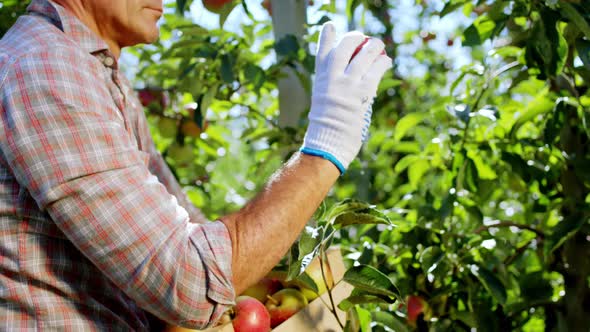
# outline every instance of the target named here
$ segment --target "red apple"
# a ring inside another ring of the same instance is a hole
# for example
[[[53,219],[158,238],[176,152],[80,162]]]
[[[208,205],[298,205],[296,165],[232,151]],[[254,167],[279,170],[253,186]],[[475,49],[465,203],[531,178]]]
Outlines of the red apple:
[[[271,328],[271,319],[267,310],[262,303],[254,298],[247,296],[239,296],[236,300],[236,305],[234,308],[234,312],[235,316],[232,322],[233,327],[235,332],[268,332]]]
[[[203,4],[206,9],[211,12],[219,14],[224,8],[225,6],[230,4],[233,0],[202,0]]]
[[[268,298],[265,305],[270,315],[271,323],[271,327],[274,328],[292,316],[308,304],[307,300],[303,294],[299,290],[292,288],[286,288],[277,292]]]
[[[142,105],[142,106],[146,107],[152,103],[152,102],[156,101],[156,97],[148,90],[144,89],[138,91],[138,97]]]
[[[159,111],[165,109],[168,105],[168,98],[163,89],[155,88],[145,88],[137,91],[137,95],[139,99],[142,106]]]
[[[263,0],[261,6],[266,9],[271,17],[272,15],[272,5],[270,0]]]
[[[413,324],[415,323],[419,315],[424,312],[426,303],[425,301],[422,297],[414,295],[410,295],[407,299],[407,318],[409,323]]]
[[[199,138],[202,132],[207,130],[209,124],[207,120],[203,120],[203,128],[200,127],[196,122],[189,120],[184,120],[181,125],[181,132],[186,136],[197,138]]]
[[[428,43],[432,40],[436,39],[437,35],[434,33],[422,30],[419,34],[423,42],[424,43]]]
[[[242,295],[250,296],[262,302],[266,302],[268,296],[272,295],[284,287],[278,279],[274,278],[264,277],[259,281],[255,284],[251,286],[242,293]]]

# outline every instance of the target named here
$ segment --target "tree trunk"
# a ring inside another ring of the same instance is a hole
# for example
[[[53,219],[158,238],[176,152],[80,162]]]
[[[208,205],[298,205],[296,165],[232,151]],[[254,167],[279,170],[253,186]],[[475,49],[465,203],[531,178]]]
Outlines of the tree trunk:
[[[302,68],[283,67],[282,72],[285,76],[279,80],[278,84],[279,88],[279,126],[297,127],[302,114],[309,108],[310,102],[310,95],[305,89],[295,71],[296,70],[308,81],[311,75]],[[288,35],[294,35],[299,41],[301,45],[305,45],[303,42],[303,37],[307,32],[306,28],[307,20],[306,12],[307,4],[307,0],[271,0],[272,10],[272,17],[274,34],[277,41]]]
[[[588,227],[588,213],[584,211],[585,199],[590,192],[585,188],[584,181],[578,175],[588,171],[580,168],[584,164],[579,161],[588,155],[588,138],[577,124],[579,120],[576,108],[572,107],[566,107],[564,117],[565,117],[564,126],[561,130],[561,148],[571,157],[561,175],[561,182],[564,195],[564,203],[561,210],[564,222],[582,225],[564,244],[557,259],[561,259],[561,269],[564,279],[564,289],[565,293],[562,304],[563,322],[557,326],[565,326],[567,331],[590,331],[590,289],[589,285],[590,267],[590,247]]]

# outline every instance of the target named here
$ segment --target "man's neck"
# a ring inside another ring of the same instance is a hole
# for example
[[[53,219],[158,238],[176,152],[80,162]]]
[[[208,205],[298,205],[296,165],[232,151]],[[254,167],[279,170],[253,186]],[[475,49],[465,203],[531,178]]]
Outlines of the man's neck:
[[[121,51],[120,45],[110,38],[105,37],[105,34],[101,32],[96,22],[95,17],[88,9],[84,7],[84,6],[80,0],[52,0],[56,3],[63,7],[76,17],[85,25],[98,36],[106,42],[109,48],[117,60],[119,58]]]

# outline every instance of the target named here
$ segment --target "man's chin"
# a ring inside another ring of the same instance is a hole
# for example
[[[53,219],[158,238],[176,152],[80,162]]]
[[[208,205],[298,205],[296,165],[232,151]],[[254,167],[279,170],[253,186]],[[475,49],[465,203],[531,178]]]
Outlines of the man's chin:
[[[158,29],[155,33],[149,36],[148,37],[145,42],[147,44],[151,44],[157,42],[159,38],[159,31]]]
[[[159,38],[159,29],[160,28],[156,27],[149,31],[145,31],[143,34],[136,36],[135,41],[130,45],[128,46],[131,46],[139,44],[151,44],[156,42]]]

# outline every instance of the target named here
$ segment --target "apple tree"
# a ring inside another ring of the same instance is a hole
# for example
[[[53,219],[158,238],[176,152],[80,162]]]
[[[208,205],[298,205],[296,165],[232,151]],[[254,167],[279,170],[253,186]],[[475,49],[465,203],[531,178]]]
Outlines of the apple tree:
[[[299,147],[305,128],[305,117],[290,127],[279,123],[278,83],[282,67],[300,67],[313,72],[313,57],[308,47],[318,39],[316,26],[327,18],[345,20],[348,26],[382,38],[396,64],[383,81],[376,101],[370,139],[290,252],[288,262],[295,277],[311,256],[320,255],[329,245],[341,245],[349,268],[344,279],[356,287],[350,298],[336,305],[348,311],[348,321],[341,324],[349,330],[478,330],[569,331],[588,330],[590,233],[588,224],[589,180],[587,176],[590,94],[590,12],[583,1],[467,0],[398,2],[379,0],[351,0],[318,2],[309,8],[322,17],[310,23],[305,36],[274,39],[270,18],[251,15],[256,1],[233,1],[220,16],[220,27],[231,12],[239,11],[244,18],[238,33],[219,28],[205,29],[189,18],[186,1],[176,1],[182,15],[167,15],[160,44],[135,51],[142,67],[138,82],[147,87],[156,86],[168,95],[171,103],[163,109],[148,111],[158,144],[195,203],[211,218],[241,206],[279,164]],[[209,122],[209,128],[195,138],[181,133],[162,135],[158,122],[171,116],[179,127],[184,121]],[[174,146],[190,147],[181,153],[171,155]],[[194,112],[187,111],[186,105],[197,105]]]

